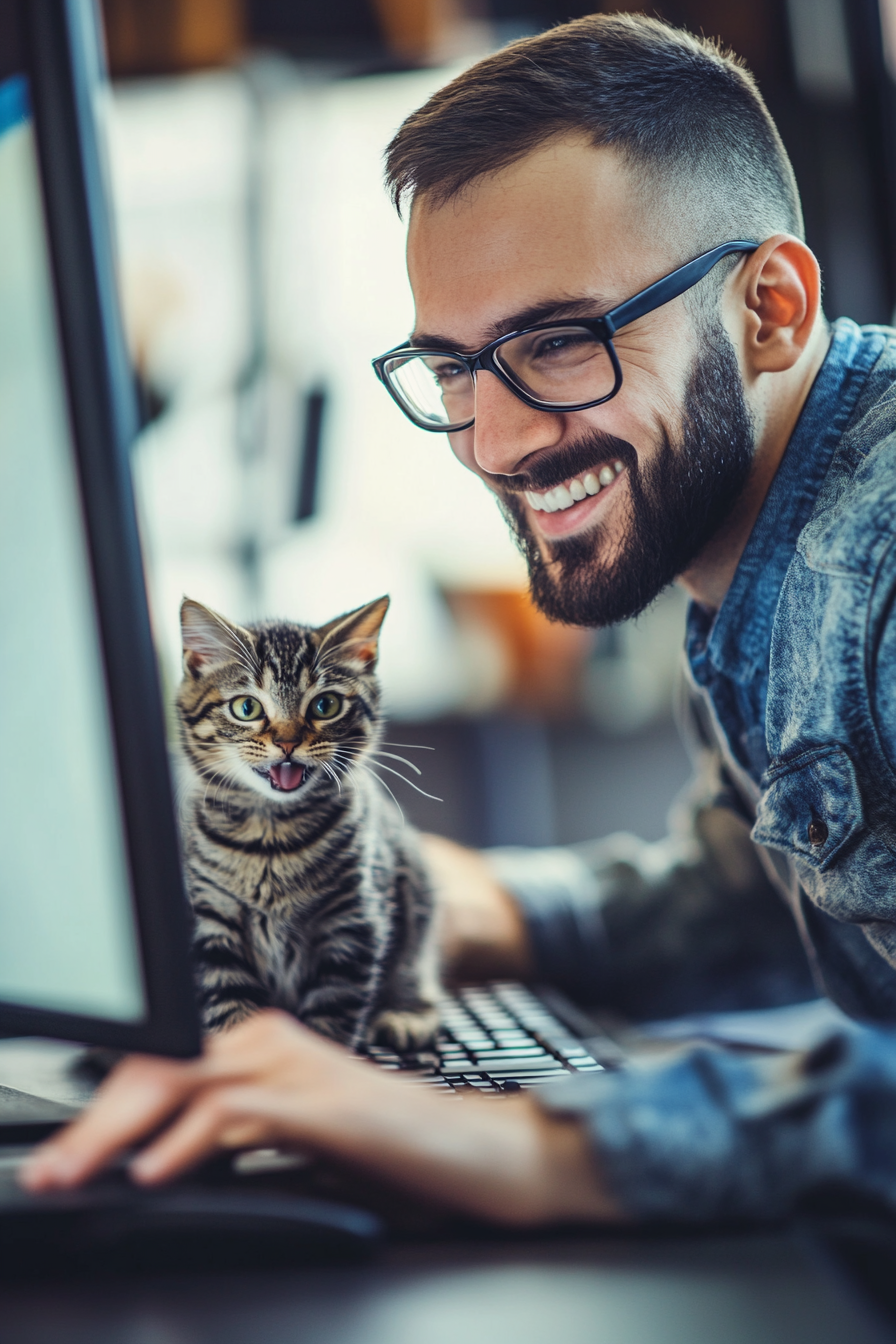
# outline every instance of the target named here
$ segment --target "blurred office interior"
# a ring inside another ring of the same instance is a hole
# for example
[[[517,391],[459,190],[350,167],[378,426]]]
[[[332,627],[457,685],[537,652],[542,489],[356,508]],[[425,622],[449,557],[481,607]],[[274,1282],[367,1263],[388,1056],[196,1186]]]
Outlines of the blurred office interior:
[[[393,600],[382,638],[381,670],[394,740],[423,774],[396,767],[440,803],[386,775],[410,820],[472,844],[563,843],[626,828],[652,839],[663,834],[667,808],[689,770],[671,718],[685,604],[677,590],[666,593],[639,621],[598,633],[551,626],[529,605],[523,564],[487,491],[454,462],[444,437],[424,434],[405,421],[376,381],[368,361],[409,332],[413,308],[404,268],[404,229],[381,187],[382,150],[404,117],[465,64],[512,39],[595,9],[578,0],[153,0],[103,0],[112,85],[109,145],[124,300],[144,419],[135,461],[154,622],[167,686],[179,677],[178,606],[185,592],[239,621],[270,614],[314,623],[389,591]],[[810,243],[823,263],[828,316],[887,323],[896,297],[894,182],[896,0],[671,0],[648,9],[731,44],[753,69],[789,149],[802,190]]]

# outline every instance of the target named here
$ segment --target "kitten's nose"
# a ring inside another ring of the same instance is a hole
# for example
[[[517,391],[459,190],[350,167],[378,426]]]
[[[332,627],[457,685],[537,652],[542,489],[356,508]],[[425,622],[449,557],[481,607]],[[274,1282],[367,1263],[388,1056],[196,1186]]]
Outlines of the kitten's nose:
[[[298,743],[294,741],[282,741],[278,740],[273,744],[282,749],[284,756],[288,758]]]

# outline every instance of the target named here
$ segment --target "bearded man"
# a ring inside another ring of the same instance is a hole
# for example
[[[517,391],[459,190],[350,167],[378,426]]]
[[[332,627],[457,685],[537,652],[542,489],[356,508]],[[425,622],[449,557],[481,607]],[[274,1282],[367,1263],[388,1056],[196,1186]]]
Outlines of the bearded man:
[[[25,1177],[34,1189],[79,1182],[132,1143],[155,1136],[131,1167],[138,1180],[163,1180],[218,1147],[292,1143],[357,1164],[453,1207],[521,1224],[553,1219],[742,1217],[780,1215],[816,1185],[836,1179],[896,1201],[896,1144],[874,1138],[896,1132],[896,1043],[885,1028],[896,1019],[896,637],[894,536],[896,332],[824,318],[817,262],[805,244],[797,187],[779,135],[748,72],[714,45],[644,17],[595,15],[507,47],[453,80],[402,126],[387,153],[387,176],[396,204],[411,202],[407,262],[417,310],[412,337],[374,362],[388,393],[422,430],[447,435],[456,457],[494,492],[527,558],[534,600],[551,619],[599,627],[638,614],[673,580],[691,594],[685,649],[701,781],[685,829],[657,847],[622,838],[572,850],[473,854],[433,839],[429,855],[443,894],[448,952],[462,970],[550,978],[635,1017],[827,994],[850,1016],[870,1022],[801,1055],[763,1061],[699,1051],[660,1069],[581,1078],[510,1103],[454,1106],[370,1069],[277,1014],[263,1014],[213,1042],[199,1064],[126,1061],[96,1108],[34,1159]]]

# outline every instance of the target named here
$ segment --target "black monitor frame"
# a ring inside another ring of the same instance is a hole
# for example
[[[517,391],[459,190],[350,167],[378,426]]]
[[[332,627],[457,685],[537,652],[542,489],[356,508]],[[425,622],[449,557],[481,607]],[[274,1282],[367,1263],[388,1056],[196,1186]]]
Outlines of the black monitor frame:
[[[126,846],[147,1005],[145,1020],[132,1023],[0,1003],[0,1036],[38,1035],[136,1051],[191,1058],[200,1052],[201,1036],[190,957],[190,919],[181,870],[157,665],[152,639],[128,456],[137,428],[134,382],[124,340],[113,257],[111,220],[95,115],[104,75],[99,19],[93,0],[0,0],[0,39],[20,50],[3,52],[0,65],[5,75],[16,62],[29,81],[73,439],[93,576],[117,766]]]

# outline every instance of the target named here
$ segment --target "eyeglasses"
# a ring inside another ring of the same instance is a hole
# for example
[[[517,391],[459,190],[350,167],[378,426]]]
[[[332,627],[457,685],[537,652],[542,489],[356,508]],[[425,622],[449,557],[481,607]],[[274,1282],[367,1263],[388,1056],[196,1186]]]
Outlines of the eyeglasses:
[[[753,241],[733,241],[714,248],[683,265],[598,318],[563,320],[539,324],[500,337],[474,354],[399,345],[373,361],[374,371],[400,408],[417,427],[434,432],[458,432],[473,425],[475,412],[475,374],[480,368],[494,374],[525,404],[544,411],[578,411],[598,405],[616,396],[622,384],[622,371],[611,338],[618,330],[686,292],[704,278],[717,263],[730,254],[754,252],[760,244]]]

